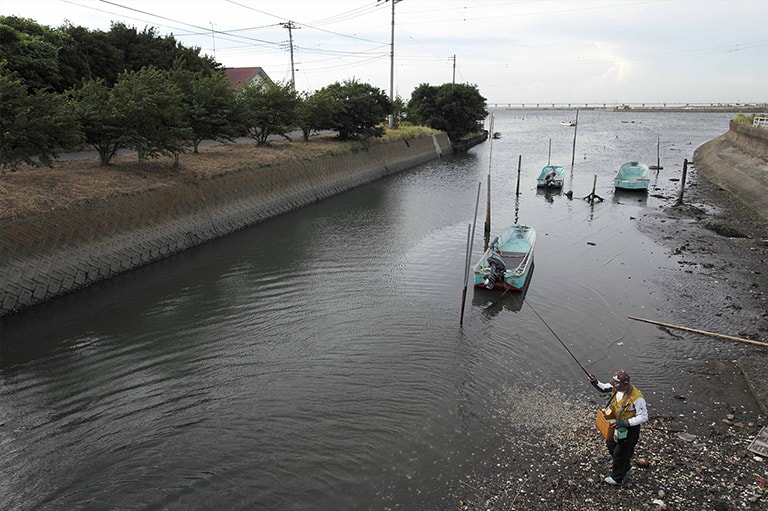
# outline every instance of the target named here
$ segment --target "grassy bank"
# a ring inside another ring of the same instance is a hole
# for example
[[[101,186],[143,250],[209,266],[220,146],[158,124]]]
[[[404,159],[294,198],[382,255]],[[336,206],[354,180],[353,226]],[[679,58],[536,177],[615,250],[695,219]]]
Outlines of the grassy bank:
[[[97,155],[90,155],[72,159],[61,159],[50,168],[21,167],[15,172],[5,171],[0,174],[0,222],[24,217],[119,195],[128,195],[171,186],[183,182],[195,182],[226,174],[272,166],[299,160],[310,160],[364,150],[372,144],[379,144],[398,139],[409,139],[429,135],[436,132],[424,127],[410,127],[388,131],[383,138],[361,141],[340,141],[333,135],[314,136],[307,141],[299,140],[280,140],[260,147],[253,142],[202,147],[197,155],[191,152],[180,155],[178,165],[174,167],[174,158],[165,157],[139,162],[135,154],[117,155],[108,167],[100,167]]]

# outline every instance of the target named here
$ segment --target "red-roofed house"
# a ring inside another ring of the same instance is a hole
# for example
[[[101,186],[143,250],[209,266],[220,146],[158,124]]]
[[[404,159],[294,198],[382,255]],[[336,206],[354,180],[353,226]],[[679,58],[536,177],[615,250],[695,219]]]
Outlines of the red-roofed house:
[[[247,85],[254,84],[272,85],[274,83],[261,67],[245,67],[241,68],[225,68],[225,72],[232,89],[241,89]]]

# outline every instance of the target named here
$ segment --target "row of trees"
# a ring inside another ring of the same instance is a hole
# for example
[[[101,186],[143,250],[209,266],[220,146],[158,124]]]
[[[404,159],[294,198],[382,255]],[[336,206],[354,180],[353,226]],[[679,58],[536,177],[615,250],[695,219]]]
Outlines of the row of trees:
[[[219,65],[198,53],[199,49],[187,50],[168,37],[160,38],[151,31],[138,32],[116,24],[109,33],[90,32],[80,27],[45,28],[29,20],[0,17],[0,166],[15,169],[21,164],[50,165],[60,152],[88,145],[98,151],[101,165],[108,165],[119,148],[134,148],[140,160],[165,155],[176,157],[190,147],[196,153],[201,140],[230,141],[245,134],[264,145],[272,135],[282,135],[299,128],[307,139],[313,130],[335,130],[341,139],[378,137],[384,134],[383,122],[395,107],[382,90],[356,80],[337,82],[310,94],[299,94],[288,84],[253,85],[234,92]],[[485,102],[475,86],[450,84],[435,87],[425,84],[419,86],[406,106],[398,99],[399,108],[408,121],[446,131],[452,141],[480,129],[479,122],[486,117]],[[36,56],[43,55],[51,68],[29,65]],[[66,43],[75,46],[65,50]]]

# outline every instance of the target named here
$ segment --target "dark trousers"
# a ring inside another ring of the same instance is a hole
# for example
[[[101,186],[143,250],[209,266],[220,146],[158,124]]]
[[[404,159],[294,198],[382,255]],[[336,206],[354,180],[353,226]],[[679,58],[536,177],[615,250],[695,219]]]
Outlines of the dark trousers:
[[[612,441],[606,442],[607,448],[611,455],[613,460],[612,469],[612,477],[616,482],[621,483],[624,477],[631,467],[631,459],[634,453],[635,447],[638,442],[640,433],[640,426],[633,426],[626,429],[628,430],[626,438],[616,442]]]

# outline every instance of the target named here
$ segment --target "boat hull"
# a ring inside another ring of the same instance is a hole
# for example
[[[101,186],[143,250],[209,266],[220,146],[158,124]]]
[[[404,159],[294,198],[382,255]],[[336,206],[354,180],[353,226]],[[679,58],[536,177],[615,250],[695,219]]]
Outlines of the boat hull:
[[[532,226],[515,224],[505,229],[490,245],[473,269],[474,286],[486,289],[499,289],[519,291],[524,289],[533,265],[536,231]],[[493,263],[501,259],[504,263],[504,270],[499,272]]]
[[[614,184],[617,189],[642,192],[647,191],[650,183],[649,172],[648,166],[642,163],[636,162],[628,162],[621,166],[614,179]]]

